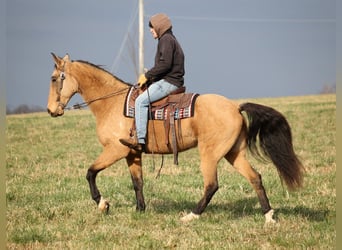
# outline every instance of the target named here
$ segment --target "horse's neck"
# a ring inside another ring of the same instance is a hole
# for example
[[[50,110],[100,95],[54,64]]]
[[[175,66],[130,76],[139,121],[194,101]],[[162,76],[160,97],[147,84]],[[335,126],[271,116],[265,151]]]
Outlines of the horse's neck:
[[[95,116],[104,115],[109,112],[113,114],[114,113],[122,113],[123,103],[125,99],[125,95],[128,91],[129,86],[113,76],[109,73],[103,70],[97,68],[93,68],[88,65],[82,65],[83,67],[79,68],[78,73],[76,77],[79,84],[79,91],[81,95],[85,102],[89,103],[89,107]]]

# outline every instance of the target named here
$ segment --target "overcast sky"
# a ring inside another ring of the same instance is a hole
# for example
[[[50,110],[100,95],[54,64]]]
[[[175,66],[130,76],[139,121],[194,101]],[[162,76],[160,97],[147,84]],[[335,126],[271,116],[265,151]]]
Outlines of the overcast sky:
[[[241,98],[270,97],[317,94],[321,91],[324,85],[336,84],[336,1],[329,0],[152,0],[145,0],[145,68],[153,66],[154,55],[157,43],[148,31],[148,16],[162,11],[169,15],[173,24],[173,31],[183,48],[186,60],[186,71],[185,80],[188,91],[200,93],[217,93],[233,99]],[[46,106],[50,78],[53,68],[53,63],[50,52],[63,56],[68,52],[72,60],[86,60],[102,66],[123,80],[134,83],[136,79],[135,68],[132,62],[132,47],[137,48],[138,39],[137,16],[138,0],[101,0],[97,1],[81,0],[61,0],[57,1],[45,0],[7,0],[6,13],[7,34],[6,39],[7,55],[6,94],[7,105],[12,108],[21,104]]]

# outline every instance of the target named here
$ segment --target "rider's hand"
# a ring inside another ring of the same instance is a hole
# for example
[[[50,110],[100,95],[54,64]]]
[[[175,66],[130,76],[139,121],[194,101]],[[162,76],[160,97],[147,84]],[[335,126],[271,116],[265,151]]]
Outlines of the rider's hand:
[[[147,79],[145,75],[146,74],[142,74],[139,76],[138,83],[139,87],[141,87],[147,83]]]

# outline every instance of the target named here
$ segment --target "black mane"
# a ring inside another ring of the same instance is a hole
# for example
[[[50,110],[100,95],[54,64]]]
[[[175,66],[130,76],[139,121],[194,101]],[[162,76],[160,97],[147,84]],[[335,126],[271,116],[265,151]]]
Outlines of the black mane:
[[[132,84],[124,81],[121,79],[114,75],[110,72],[103,68],[102,69],[102,65],[100,66],[101,65],[96,65],[90,62],[82,60],[76,60],[75,62],[83,63],[89,65],[105,72],[109,74],[115,78],[115,79],[120,81],[128,85],[132,86]]]

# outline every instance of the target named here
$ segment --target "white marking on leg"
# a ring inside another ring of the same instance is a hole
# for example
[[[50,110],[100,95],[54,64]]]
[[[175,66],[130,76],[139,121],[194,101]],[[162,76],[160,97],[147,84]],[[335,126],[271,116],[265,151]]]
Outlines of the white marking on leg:
[[[265,220],[266,218],[265,224],[273,223],[277,223],[276,222],[273,218],[274,210],[272,209],[266,213],[265,216]]]
[[[189,222],[195,219],[199,219],[200,217],[200,215],[195,214],[192,212],[182,217],[181,220],[183,222]]]
[[[107,211],[109,204],[107,200],[105,200],[101,195],[101,199],[99,203],[98,207],[101,212],[103,212]]]

